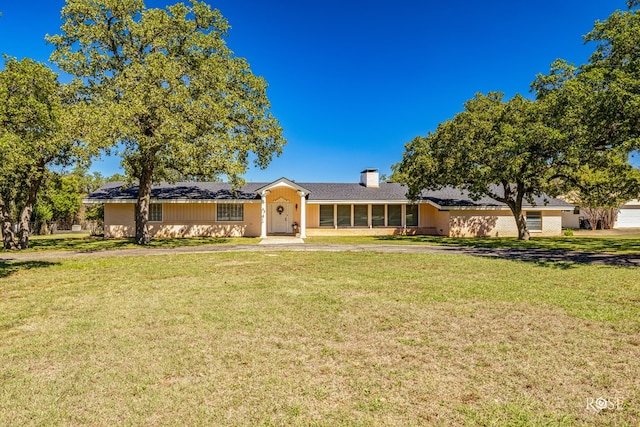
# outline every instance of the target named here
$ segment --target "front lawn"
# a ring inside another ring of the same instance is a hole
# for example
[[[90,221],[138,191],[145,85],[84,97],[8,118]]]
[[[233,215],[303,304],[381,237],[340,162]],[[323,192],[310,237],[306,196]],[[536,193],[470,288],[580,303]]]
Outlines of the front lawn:
[[[528,241],[521,241],[514,238],[452,238],[436,236],[362,236],[312,237],[304,239],[307,244],[355,245],[382,244],[451,246],[481,248],[499,248],[542,249],[566,251],[605,252],[625,254],[640,254],[640,234],[614,236],[610,235],[601,236],[535,237]],[[85,234],[69,234],[65,235],[31,236],[29,252],[62,250],[69,251],[90,252],[113,249],[124,249],[141,248],[131,239],[106,239],[99,237],[91,237]],[[162,239],[154,238],[147,247],[156,248],[173,248],[191,246],[257,244],[261,238],[216,238],[196,237],[194,238],[170,238]],[[0,249],[0,253],[8,252]]]
[[[635,425],[640,417],[640,283],[637,269],[590,265],[557,268],[553,265],[458,255],[404,254],[364,252],[235,252],[231,253],[162,255],[151,257],[98,257],[0,263],[0,425],[456,425],[583,425]]]

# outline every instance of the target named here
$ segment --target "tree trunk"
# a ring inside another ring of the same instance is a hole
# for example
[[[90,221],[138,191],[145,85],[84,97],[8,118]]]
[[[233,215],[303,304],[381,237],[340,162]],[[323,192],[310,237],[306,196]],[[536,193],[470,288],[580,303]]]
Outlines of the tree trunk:
[[[7,206],[2,198],[0,198],[0,232],[2,236],[3,244],[3,248],[9,250],[15,249],[17,246],[15,242],[15,236],[12,229],[11,215]]]
[[[527,227],[526,220],[523,214],[521,209],[516,212],[513,212],[515,217],[518,230],[518,240],[530,240],[530,234]]]
[[[619,210],[618,208],[605,208],[602,217],[602,229],[612,229],[616,221],[618,216]]]
[[[506,183],[505,186],[505,201],[511,210],[513,215],[514,216],[518,231],[518,240],[530,240],[530,234],[527,226],[526,219],[522,211],[522,204],[525,192],[524,184],[518,182],[514,199],[509,200],[509,194],[506,189]]]
[[[27,203],[22,210],[20,215],[18,229],[18,242],[20,249],[27,249],[29,246],[30,226],[30,222],[32,211],[32,205]]]
[[[147,245],[151,241],[148,224],[151,191],[153,170],[149,167],[143,167],[139,182],[139,192],[135,210],[136,228],[136,233],[135,242],[139,245]]]
[[[27,249],[29,246],[30,226],[30,222],[34,205],[36,200],[37,193],[44,177],[42,170],[40,176],[31,183],[26,202],[21,212],[19,220],[18,239],[18,244],[21,249]]]
[[[12,223],[5,217],[2,222],[2,228],[3,248],[9,250],[17,249],[17,245],[15,241],[15,235],[12,229]]]
[[[596,208],[588,207],[584,209],[587,215],[587,219],[589,223],[591,230],[596,230],[597,228],[598,221],[601,213],[600,208]]]

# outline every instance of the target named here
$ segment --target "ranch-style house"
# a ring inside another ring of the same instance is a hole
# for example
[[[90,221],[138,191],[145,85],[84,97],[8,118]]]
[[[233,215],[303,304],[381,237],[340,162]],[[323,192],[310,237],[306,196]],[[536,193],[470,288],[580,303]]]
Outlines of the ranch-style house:
[[[154,185],[152,189],[149,221],[151,234],[155,237],[236,236],[259,237],[294,234],[304,238],[309,236],[418,234],[457,237],[486,236],[517,236],[517,228],[511,212],[507,206],[489,198],[474,201],[465,193],[453,188],[423,192],[417,201],[411,201],[406,197],[407,187],[396,183],[380,183],[377,169],[367,169],[361,172],[360,183],[300,183],[284,178],[268,183],[249,183],[234,191],[230,184],[217,182],[184,182]],[[138,186],[110,183],[86,197],[85,203],[104,203],[104,237],[117,238],[135,236],[135,208]],[[554,236],[562,234],[562,211],[573,211],[573,205],[554,198],[541,197],[525,207],[527,224],[532,235]]]

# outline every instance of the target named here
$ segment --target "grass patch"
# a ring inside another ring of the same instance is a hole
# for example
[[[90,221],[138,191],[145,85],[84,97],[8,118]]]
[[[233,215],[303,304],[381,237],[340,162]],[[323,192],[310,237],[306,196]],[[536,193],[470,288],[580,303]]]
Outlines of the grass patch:
[[[623,235],[619,236],[593,237],[574,236],[552,237],[533,237],[528,241],[505,237],[501,238],[453,238],[437,236],[364,236],[312,237],[304,240],[308,243],[325,244],[411,244],[449,246],[481,248],[506,248],[529,249],[539,249],[569,251],[598,252],[623,253],[635,254],[640,253],[640,236],[634,235]]]
[[[593,237],[589,236],[535,237],[528,241],[521,241],[515,238],[452,238],[436,236],[357,236],[311,237],[304,240],[308,244],[333,244],[352,245],[375,244],[419,245],[451,246],[456,247],[536,249],[587,252],[603,252],[625,254],[640,254],[640,235],[620,235],[616,236]],[[85,234],[60,234],[62,235],[33,236],[30,240],[30,248],[25,252],[50,251],[60,250],[67,251],[90,252],[106,250],[139,248],[132,239],[105,239],[101,237],[92,237]],[[153,239],[147,247],[156,248],[172,248],[192,246],[257,244],[261,238],[221,238],[196,237],[192,238],[177,238]],[[7,253],[8,251],[0,249],[0,253]]]
[[[35,236],[30,237],[30,248],[23,251],[26,252],[53,251],[60,250],[67,251],[90,252],[106,250],[140,248],[140,246],[136,245],[133,238],[123,239],[107,239],[100,237],[93,237],[86,234],[55,234],[57,235]],[[202,237],[195,237],[191,238],[155,238],[145,247],[156,248],[173,248],[191,246],[249,244],[255,244],[259,242],[260,238],[224,238]],[[6,253],[10,251],[0,249],[0,253]]]
[[[51,264],[6,263],[0,289],[0,425],[610,425],[634,425],[640,415],[640,339],[640,286],[635,268],[579,265],[569,271],[522,262],[454,255],[309,252],[262,252],[250,253],[180,254],[145,257],[64,259]],[[587,409],[588,398],[623,399],[624,409],[596,412]]]
[[[0,278],[3,278],[21,271],[25,270],[29,270],[49,267],[55,265],[55,263],[44,261],[34,261],[14,262],[8,263],[0,260]]]

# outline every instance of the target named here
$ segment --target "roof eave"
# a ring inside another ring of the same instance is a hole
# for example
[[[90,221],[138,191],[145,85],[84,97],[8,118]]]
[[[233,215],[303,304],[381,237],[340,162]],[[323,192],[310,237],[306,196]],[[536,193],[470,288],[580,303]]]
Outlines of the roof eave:
[[[260,199],[159,199],[151,198],[149,202],[153,203],[172,204],[185,203],[261,203]],[[136,203],[137,199],[113,198],[108,199],[83,199],[82,204],[90,204],[111,203],[115,204]]]
[[[306,195],[310,194],[310,190],[309,190],[286,178],[284,177],[281,178],[255,190],[256,193],[262,195],[266,191],[279,187],[284,186],[291,188],[302,193],[306,196]]]
[[[438,209],[445,211],[454,210],[493,210],[510,211],[510,208],[507,206],[496,206],[478,205],[473,206],[442,206]],[[522,206],[524,211],[530,210],[541,211],[564,211],[573,210],[573,207],[563,206]]]
[[[308,200],[306,204],[411,204],[411,201],[407,200],[380,200],[358,199],[328,199],[324,200]]]

